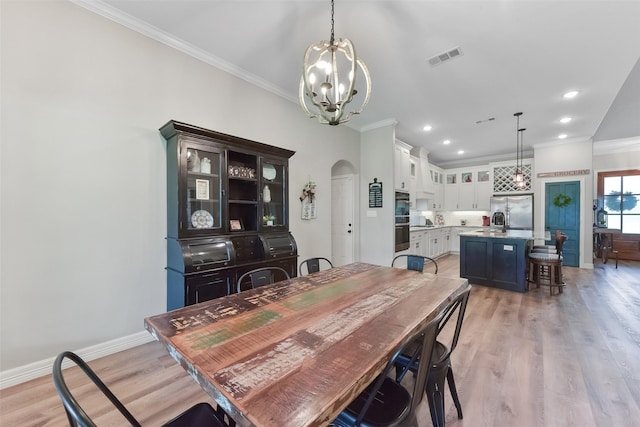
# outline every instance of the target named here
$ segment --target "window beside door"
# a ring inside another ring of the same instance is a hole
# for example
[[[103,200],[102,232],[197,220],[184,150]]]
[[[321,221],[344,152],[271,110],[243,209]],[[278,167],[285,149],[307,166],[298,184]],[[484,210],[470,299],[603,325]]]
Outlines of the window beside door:
[[[640,234],[640,170],[626,170],[622,171],[602,172],[598,173],[598,200],[600,204],[608,214],[608,228],[620,229],[623,234]]]

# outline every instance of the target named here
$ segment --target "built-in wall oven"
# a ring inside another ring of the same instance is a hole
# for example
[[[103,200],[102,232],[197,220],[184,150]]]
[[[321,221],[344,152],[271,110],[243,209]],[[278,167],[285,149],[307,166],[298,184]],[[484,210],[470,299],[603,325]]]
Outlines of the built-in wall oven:
[[[409,193],[396,191],[395,194],[395,252],[397,252],[409,249],[410,245],[410,202]]]

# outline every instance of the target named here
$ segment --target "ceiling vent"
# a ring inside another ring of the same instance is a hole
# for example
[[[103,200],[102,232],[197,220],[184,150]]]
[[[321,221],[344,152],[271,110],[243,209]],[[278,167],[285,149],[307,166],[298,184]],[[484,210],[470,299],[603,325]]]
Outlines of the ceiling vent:
[[[428,59],[429,64],[433,67],[438,65],[442,63],[458,57],[463,54],[462,50],[458,47],[452,49],[442,53],[436,55]]]

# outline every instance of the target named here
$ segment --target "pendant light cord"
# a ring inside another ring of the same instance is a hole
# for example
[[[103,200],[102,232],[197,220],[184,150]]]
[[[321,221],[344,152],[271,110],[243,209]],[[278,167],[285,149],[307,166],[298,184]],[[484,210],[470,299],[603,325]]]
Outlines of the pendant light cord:
[[[519,112],[514,114],[514,117],[515,115],[517,119],[516,132],[516,138],[517,136],[516,143],[516,174],[520,172],[520,161],[521,163],[520,156],[520,151],[521,153],[520,144],[520,134],[519,119],[523,112]]]

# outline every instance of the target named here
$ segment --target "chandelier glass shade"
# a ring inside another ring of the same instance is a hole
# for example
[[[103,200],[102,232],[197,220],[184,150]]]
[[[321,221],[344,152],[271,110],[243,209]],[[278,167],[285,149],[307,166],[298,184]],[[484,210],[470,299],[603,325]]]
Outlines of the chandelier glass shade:
[[[309,117],[318,119],[321,124],[337,125],[348,121],[352,115],[361,113],[369,101],[371,90],[371,79],[367,68],[363,61],[356,56],[356,52],[352,42],[348,39],[341,39],[335,40],[333,15],[334,7],[332,0],[331,5],[331,37],[329,41],[325,41],[309,46],[304,55],[303,73],[300,80],[299,93],[299,100],[302,107]],[[358,93],[356,86],[357,78],[362,75],[366,92],[361,97],[363,101],[348,112],[346,107]]]

